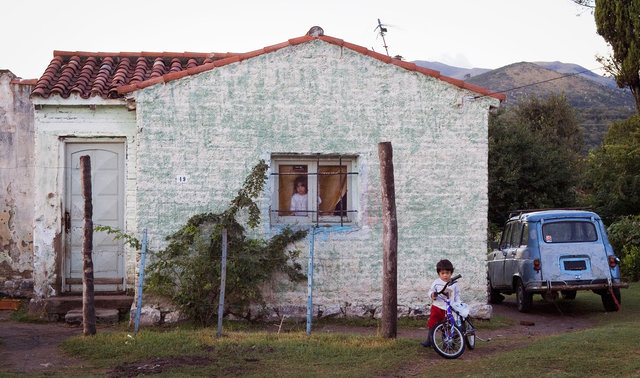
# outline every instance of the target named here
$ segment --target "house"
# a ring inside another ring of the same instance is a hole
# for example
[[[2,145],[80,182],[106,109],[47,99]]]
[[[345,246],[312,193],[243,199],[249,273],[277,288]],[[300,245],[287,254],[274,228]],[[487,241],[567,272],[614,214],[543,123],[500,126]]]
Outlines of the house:
[[[33,221],[33,144],[33,123],[34,111],[29,97],[36,80],[23,80],[17,77],[9,70],[0,70],[0,296],[31,296],[33,289],[33,279],[32,275],[33,265],[32,231]]]
[[[377,313],[382,297],[382,217],[377,143],[389,140],[393,145],[398,229],[398,303],[401,314],[418,314],[426,308],[425,293],[435,274],[436,261],[448,257],[463,276],[462,283],[467,303],[486,303],[486,266],[488,114],[505,96],[320,33],[307,35],[243,54],[54,52],[54,58],[30,96],[35,106],[33,269],[35,297],[44,298],[78,290],[81,286],[81,233],[82,220],[78,160],[81,155],[92,156],[94,224],[108,225],[138,236],[147,228],[150,250],[165,247],[165,237],[180,228],[193,214],[225,210],[251,168],[262,158],[270,165],[267,187],[259,201],[262,213],[261,228],[254,234],[268,238],[286,226],[315,227],[314,314],[358,316]],[[111,293],[134,288],[138,254],[102,233],[94,234],[94,262],[96,290]],[[266,293],[270,305],[277,313],[305,313],[307,286],[281,283]],[[307,182],[307,210],[293,211],[291,205],[296,177]],[[297,246],[308,252],[306,243]]]

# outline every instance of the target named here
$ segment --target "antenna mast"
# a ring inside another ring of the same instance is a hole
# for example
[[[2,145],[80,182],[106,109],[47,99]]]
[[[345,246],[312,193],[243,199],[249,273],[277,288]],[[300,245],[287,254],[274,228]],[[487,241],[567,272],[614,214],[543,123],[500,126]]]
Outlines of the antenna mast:
[[[386,43],[385,36],[384,38],[386,31],[387,33],[387,28],[382,25],[380,20],[378,17],[378,25],[374,30],[374,31],[380,29],[379,33],[382,38],[383,42],[383,46],[385,49],[387,57],[388,55],[389,57],[388,47]]]

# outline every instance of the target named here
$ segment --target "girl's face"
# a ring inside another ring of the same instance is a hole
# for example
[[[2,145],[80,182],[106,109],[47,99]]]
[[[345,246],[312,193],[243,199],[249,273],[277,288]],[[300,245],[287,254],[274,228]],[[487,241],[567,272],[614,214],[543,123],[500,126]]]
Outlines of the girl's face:
[[[451,278],[452,274],[452,272],[448,270],[441,270],[438,274],[441,280],[445,282],[449,282]]]
[[[298,183],[296,187],[296,190],[298,194],[302,195],[306,194],[307,190],[306,186],[302,183]]]

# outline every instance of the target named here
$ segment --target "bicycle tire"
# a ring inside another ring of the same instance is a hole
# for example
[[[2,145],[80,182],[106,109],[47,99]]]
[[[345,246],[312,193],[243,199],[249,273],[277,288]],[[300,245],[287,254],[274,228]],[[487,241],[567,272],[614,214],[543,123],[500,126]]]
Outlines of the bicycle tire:
[[[462,325],[462,329],[465,339],[466,347],[471,350],[475,348],[476,338],[475,333],[475,329],[471,317],[464,318]]]
[[[443,357],[446,358],[451,359],[459,357],[464,352],[465,344],[464,334],[460,328],[454,324],[451,324],[448,320],[437,323],[433,330],[432,343],[434,350]]]

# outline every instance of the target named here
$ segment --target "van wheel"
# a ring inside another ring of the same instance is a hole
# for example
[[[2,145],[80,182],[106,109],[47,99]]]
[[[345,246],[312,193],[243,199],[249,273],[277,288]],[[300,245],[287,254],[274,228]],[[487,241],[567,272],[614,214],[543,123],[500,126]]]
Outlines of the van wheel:
[[[618,306],[617,306],[613,296],[612,296],[610,291],[606,290],[604,293],[600,294],[605,311],[610,312],[618,311]],[[613,292],[618,303],[622,303],[621,302],[620,288],[613,288]]]
[[[516,294],[517,308],[519,312],[527,313],[531,309],[532,305],[533,294],[525,292],[525,287],[519,278],[516,283]]]
[[[563,299],[568,300],[572,300],[576,298],[576,295],[577,291],[575,290],[563,290],[562,292],[561,290],[562,297]]]

